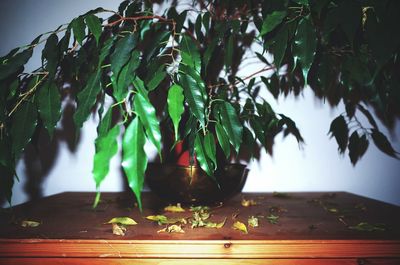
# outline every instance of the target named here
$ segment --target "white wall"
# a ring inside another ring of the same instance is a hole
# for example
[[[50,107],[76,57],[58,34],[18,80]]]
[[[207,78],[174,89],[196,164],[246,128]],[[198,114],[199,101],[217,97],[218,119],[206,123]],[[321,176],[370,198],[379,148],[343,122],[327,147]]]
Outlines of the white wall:
[[[283,140],[279,135],[274,149],[275,153],[273,157],[263,154],[262,159],[249,164],[251,170],[244,191],[346,191],[400,205],[400,165],[399,161],[381,154],[372,143],[367,153],[356,167],[352,166],[346,153],[343,157],[338,155],[336,142],[328,138],[327,134],[331,120],[343,111],[343,107],[331,109],[325,104],[313,98],[312,92],[308,89],[297,99],[290,97],[286,101],[280,98],[277,102],[271,98],[270,102],[277,112],[283,113],[295,120],[306,141],[305,149],[300,151],[294,138],[290,137]],[[59,24],[67,23],[76,16],[88,10],[101,6],[110,9],[116,9],[119,1],[102,0],[92,1],[83,1],[73,0],[65,1],[43,0],[0,0],[0,7],[0,56],[17,46],[27,44],[39,34],[56,28]],[[95,185],[91,178],[92,160],[94,149],[93,142],[96,136],[94,122],[90,119],[84,126],[84,130],[76,152],[72,153],[67,149],[65,144],[61,144],[54,167],[44,179],[42,186],[44,196],[66,191],[95,191]],[[110,174],[102,186],[102,191],[118,191],[122,189],[123,183],[117,158],[114,159]],[[15,184],[13,191],[13,204],[20,204],[28,199],[25,190],[26,177],[24,164],[20,162],[17,171],[22,181]],[[31,68],[39,65],[40,59],[40,54],[36,54]],[[400,150],[400,139],[393,139],[396,150]],[[394,134],[400,137],[400,127],[398,123]]]

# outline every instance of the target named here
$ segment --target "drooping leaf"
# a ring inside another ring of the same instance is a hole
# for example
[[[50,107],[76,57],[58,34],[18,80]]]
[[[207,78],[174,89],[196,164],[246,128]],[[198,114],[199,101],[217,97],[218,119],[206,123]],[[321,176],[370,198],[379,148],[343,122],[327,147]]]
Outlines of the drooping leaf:
[[[129,217],[115,217],[113,218],[106,223],[109,224],[113,224],[115,223],[123,225],[137,225],[137,223],[136,221]]]
[[[336,140],[338,144],[338,148],[340,153],[344,153],[347,147],[349,130],[346,122],[343,116],[341,115],[340,115],[332,121],[329,132]]]
[[[0,80],[2,80],[6,78],[17,71],[19,68],[28,62],[32,55],[32,49],[27,49],[9,58],[1,60],[0,63]]]
[[[134,34],[129,34],[117,41],[114,52],[112,53],[110,58],[111,62],[111,70],[116,79],[118,80],[119,75],[123,66],[128,62],[131,57],[132,56],[130,56],[133,50],[136,46],[136,38]]]
[[[180,85],[174,84],[169,88],[167,102],[168,106],[168,110],[169,116],[170,116],[174,126],[175,137],[175,141],[179,140],[178,130],[181,117],[184,111],[184,100],[183,89]]]
[[[217,167],[216,148],[215,139],[213,134],[209,132],[204,136],[204,146],[205,152],[208,158],[213,162],[214,168],[215,170]]]
[[[115,38],[110,38],[105,41],[103,46],[100,51],[98,67],[102,67],[101,66],[103,62],[109,54],[110,51],[113,45]]]
[[[262,28],[260,34],[262,36],[272,31],[278,25],[279,25],[286,16],[287,15],[286,11],[275,11],[270,14],[267,15],[263,21]]]
[[[0,199],[3,199],[3,195],[11,206],[12,190],[14,183],[15,170],[13,165],[7,166],[0,163]],[[0,148],[1,152],[5,151]]]
[[[215,126],[216,133],[219,145],[220,145],[227,159],[228,158],[230,157],[230,145],[228,137],[226,134],[224,129],[221,124],[217,122]]]
[[[147,82],[147,87],[149,91],[151,91],[157,88],[160,83],[164,80],[167,74],[166,73],[164,69],[164,65],[160,66],[158,70],[153,74],[151,79]]]
[[[208,158],[205,151],[203,138],[201,134],[197,134],[195,139],[194,148],[196,155],[197,160],[200,166],[206,173],[209,177],[215,181],[216,181],[214,174],[214,170],[210,160]]]
[[[228,137],[230,142],[238,153],[240,146],[240,145],[242,141],[242,135],[243,129],[242,125],[239,120],[235,109],[229,102],[224,102],[221,104],[219,104],[219,108],[220,120],[221,124],[225,131]]]
[[[55,83],[48,80],[40,89],[37,96],[38,110],[44,126],[47,130],[51,138],[55,128],[57,124],[61,117],[61,96]]]
[[[185,98],[193,115],[199,120],[200,123],[204,128],[205,124],[205,104],[202,92],[197,84],[197,82],[189,75],[180,75],[180,83],[184,90],[184,92]]]
[[[192,38],[187,35],[183,35],[180,44],[182,63],[188,66],[193,69],[198,73],[202,72],[201,71],[201,61],[200,54],[197,47],[196,43],[192,40]]]
[[[228,70],[231,66],[233,58],[234,46],[234,36],[233,34],[229,37],[226,48],[225,49],[225,66]]]
[[[314,57],[316,52],[317,38],[314,26],[312,25],[310,14],[300,20],[295,34],[293,48],[293,53],[296,63],[300,63],[304,78],[306,85],[307,83],[308,73],[314,60]]]
[[[261,118],[257,116],[251,119],[250,120],[250,125],[253,130],[255,134],[255,136],[265,148],[266,144],[266,138],[264,130],[258,118]]]
[[[80,16],[72,20],[71,25],[76,41],[81,45],[85,36],[85,30],[86,26],[84,22],[84,20],[82,16]]]
[[[353,165],[355,165],[359,159],[363,156],[366,151],[368,147],[369,142],[368,141],[365,134],[360,137],[356,130],[351,135],[349,139],[348,150],[349,148],[349,156],[351,161]]]
[[[42,62],[45,58],[46,60],[46,64],[45,69],[49,72],[49,76],[48,74],[49,79],[52,79],[56,73],[58,62],[59,57],[58,44],[58,39],[57,35],[54,33],[49,36],[47,40],[44,48],[42,52]]]
[[[391,144],[383,133],[376,129],[372,129],[371,131],[372,131],[371,135],[374,143],[379,150],[388,155],[395,158],[398,158],[397,154],[399,153],[395,151]]]
[[[100,19],[95,15],[94,14],[90,14],[85,17],[86,26],[87,25],[90,31],[94,36],[98,45],[99,41],[102,31],[102,27]]]
[[[122,144],[122,166],[126,175],[128,182],[129,186],[134,193],[137,199],[138,205],[140,210],[142,210],[141,193],[143,188],[145,171],[147,167],[147,156],[144,150],[144,146],[146,141],[143,126],[137,116],[131,122],[127,128],[124,134]]]
[[[134,107],[137,114],[139,118],[145,129],[147,137],[153,144],[156,148],[158,152],[161,158],[161,133],[160,129],[159,122],[156,116],[156,111],[155,109],[147,97],[147,96],[140,94],[142,93],[136,93],[134,101]]]
[[[96,101],[96,97],[101,90],[101,86],[100,79],[101,75],[101,71],[102,70],[98,69],[90,75],[86,85],[77,95],[77,108],[75,112],[73,117],[77,130],[79,130],[87,119]]]
[[[117,137],[118,137],[120,130],[119,125],[116,125],[111,129],[104,135],[99,135],[95,142],[95,153],[94,157],[92,174],[96,184],[96,189],[99,190],[100,185],[105,178],[109,172],[110,161],[113,156],[117,153],[118,149]],[[96,207],[96,204],[93,206]]]
[[[287,46],[288,38],[288,31],[287,26],[285,26],[277,33],[273,40],[273,42],[271,45],[271,49],[274,56],[274,64],[277,70],[279,69],[282,63],[283,57],[284,57]]]
[[[12,152],[17,161],[18,157],[19,158],[26,145],[29,143],[37,125],[37,110],[35,104],[29,101],[24,101],[17,109],[13,115],[12,121],[13,120],[10,131],[12,143]]]
[[[285,134],[292,134],[296,139],[299,144],[300,144],[304,143],[304,139],[302,137],[298,128],[297,127],[295,122],[288,117],[282,114],[278,114],[282,117],[280,121],[278,121],[282,124],[286,125]]]
[[[140,53],[138,50],[134,50],[131,55],[129,60],[127,64],[123,66],[119,74],[117,80],[114,75],[112,78],[113,85],[114,91],[114,95],[117,101],[118,102],[119,102],[126,98],[127,95],[129,91],[128,92],[128,87],[133,81],[135,77],[134,71],[139,67],[140,63]]]

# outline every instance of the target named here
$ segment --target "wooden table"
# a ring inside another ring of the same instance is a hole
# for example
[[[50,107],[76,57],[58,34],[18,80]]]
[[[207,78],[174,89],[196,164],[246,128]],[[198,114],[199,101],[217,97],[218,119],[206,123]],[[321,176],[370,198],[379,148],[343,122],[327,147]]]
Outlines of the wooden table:
[[[243,193],[221,205],[217,204],[211,207],[211,221],[220,222],[226,217],[226,223],[221,229],[211,228],[191,228],[190,222],[183,227],[185,233],[157,233],[164,227],[144,218],[149,215],[163,214],[170,216],[192,217],[192,212],[178,213],[164,213],[163,209],[166,205],[151,193],[143,194],[144,211],[142,215],[134,205],[134,198],[123,193],[102,193],[102,201],[95,211],[91,207],[94,197],[94,193],[64,193],[44,198],[34,203],[28,203],[15,207],[11,210],[2,210],[0,214],[0,264],[198,264],[270,264],[281,265],[298,264],[400,264],[400,207],[395,206],[347,193],[297,193],[283,194],[261,193]],[[110,224],[103,224],[112,218],[120,216],[129,216],[139,223],[135,226],[129,226],[125,236],[114,235]],[[259,216],[259,227],[255,228],[248,227],[248,235],[232,228],[233,221],[240,221],[246,224],[250,215]],[[42,223],[37,227],[21,227],[22,220],[33,220]],[[375,231],[359,231],[354,229],[361,223],[369,223]],[[258,204],[250,207],[242,207],[241,202],[243,198],[253,200]],[[270,223],[268,219],[272,214],[279,217],[277,225]]]

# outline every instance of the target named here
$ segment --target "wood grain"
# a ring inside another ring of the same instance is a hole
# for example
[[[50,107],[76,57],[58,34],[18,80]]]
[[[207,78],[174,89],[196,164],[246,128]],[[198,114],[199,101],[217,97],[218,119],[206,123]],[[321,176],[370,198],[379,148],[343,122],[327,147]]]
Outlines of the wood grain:
[[[190,217],[192,213],[188,211],[184,213],[164,213],[163,208],[168,204],[149,193],[142,195],[145,208],[142,215],[134,205],[132,196],[121,193],[105,193],[100,207],[95,210],[91,209],[94,193],[64,193],[5,210],[0,213],[0,264],[102,264],[106,261],[116,264],[134,264],[139,260],[144,264],[197,264],[205,261],[211,264],[223,264],[231,259],[238,264],[294,264],[290,261],[296,260],[296,264],[357,264],[366,258],[370,264],[400,264],[400,207],[346,193],[292,193],[287,196],[275,196],[269,193],[242,194],[222,204],[211,205],[211,220],[218,222],[227,217],[227,222],[222,229],[201,228],[191,229],[189,224],[184,227],[185,234],[157,233],[163,226],[145,219],[146,215],[164,214],[171,216]],[[111,226],[104,223],[116,216],[129,216],[137,221],[139,225],[128,227],[127,235],[123,237],[112,235]],[[252,215],[259,216],[260,228],[249,228],[248,235],[232,229],[232,223],[237,219],[247,224],[247,218]],[[373,224],[384,224],[384,231],[357,231],[348,228],[362,222]],[[39,227],[24,228],[19,225],[22,220],[33,220],[41,222]],[[242,198],[256,200],[257,206],[243,207],[241,203]],[[266,217],[271,214],[279,216],[278,224],[271,224]]]

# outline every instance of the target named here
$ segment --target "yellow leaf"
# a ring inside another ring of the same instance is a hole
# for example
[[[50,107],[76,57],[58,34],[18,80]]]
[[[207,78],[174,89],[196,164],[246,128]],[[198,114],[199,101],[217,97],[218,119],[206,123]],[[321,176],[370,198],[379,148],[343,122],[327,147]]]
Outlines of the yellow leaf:
[[[247,228],[245,224],[239,221],[235,221],[232,227],[234,229],[239,230],[246,234],[248,233]]]
[[[250,200],[242,199],[241,204],[243,207],[247,207],[257,205],[258,203],[252,199]]]
[[[24,227],[36,227],[40,225],[40,223],[35,221],[29,220],[24,220],[21,222],[21,226]]]
[[[185,209],[182,208],[180,203],[177,203],[177,205],[170,205],[165,207],[164,210],[164,211],[171,212],[185,212]]]
[[[106,222],[109,224],[113,224],[130,225],[135,225],[138,223],[129,217],[116,217],[114,219],[113,217],[110,221]]]
[[[127,229],[124,226],[117,223],[112,223],[112,230],[114,235],[123,236],[125,236],[125,233]]]
[[[168,226],[167,227],[156,232],[159,233],[163,232],[170,233],[185,233],[181,226],[179,225],[174,225],[176,224]]]
[[[180,222],[184,224],[188,223],[187,222],[185,218],[167,218],[166,216],[162,215],[151,215],[146,217],[146,219],[153,221],[158,222],[159,225],[168,224],[174,224]]]
[[[225,216],[225,218],[222,222],[218,223],[210,222],[206,222],[205,225],[206,228],[215,228],[219,229],[223,227],[225,223],[227,218]]]

